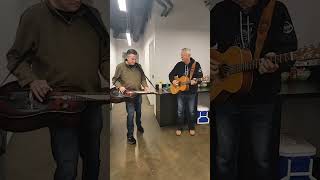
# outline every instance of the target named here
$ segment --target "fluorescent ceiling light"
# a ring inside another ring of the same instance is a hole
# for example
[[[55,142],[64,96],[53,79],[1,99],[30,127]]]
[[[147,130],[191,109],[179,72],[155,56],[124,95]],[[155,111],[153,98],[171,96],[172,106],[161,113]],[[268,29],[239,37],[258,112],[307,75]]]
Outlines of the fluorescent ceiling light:
[[[130,33],[126,33],[127,41],[128,41],[128,45],[131,46],[131,37]]]
[[[127,11],[126,4],[126,0],[118,0],[118,3],[120,11],[125,11],[126,12]]]

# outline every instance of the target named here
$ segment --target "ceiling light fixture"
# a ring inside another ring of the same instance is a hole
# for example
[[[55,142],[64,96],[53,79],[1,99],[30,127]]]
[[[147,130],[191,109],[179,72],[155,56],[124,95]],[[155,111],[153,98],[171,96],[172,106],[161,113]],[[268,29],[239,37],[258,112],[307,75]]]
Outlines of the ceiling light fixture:
[[[118,3],[120,11],[122,11],[126,12],[127,11],[126,4],[126,0],[118,0]]]
[[[131,47],[131,36],[129,32],[127,32],[126,35],[129,47],[130,45]]]

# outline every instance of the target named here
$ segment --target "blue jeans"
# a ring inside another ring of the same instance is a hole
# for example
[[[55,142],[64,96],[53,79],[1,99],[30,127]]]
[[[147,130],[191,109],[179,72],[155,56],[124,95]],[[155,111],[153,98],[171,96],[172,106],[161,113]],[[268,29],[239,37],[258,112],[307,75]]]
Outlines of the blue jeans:
[[[134,120],[133,122],[135,111],[136,113],[136,125],[137,127],[141,127],[141,111],[142,97],[143,96],[139,95],[132,100],[133,101],[127,102],[126,102],[127,120],[127,137],[132,137],[134,132]]]
[[[81,124],[79,128],[50,128],[51,140],[52,153],[57,166],[54,176],[54,180],[75,180],[77,175],[78,159],[80,154],[83,161],[83,167],[82,180],[98,180],[99,174],[100,160],[99,156],[100,148],[100,136],[102,128],[102,114],[100,106],[88,106],[86,110],[81,115]]]
[[[254,180],[272,180],[274,172],[272,166],[272,144],[273,122],[273,117],[275,108],[275,104],[260,104],[244,105],[234,104],[230,102],[225,103],[227,104],[215,106],[214,109],[216,125],[216,142],[214,151],[216,151],[215,162],[215,169],[216,180],[238,180],[239,171],[238,162],[239,157],[244,155],[239,155],[240,140],[240,136],[244,134],[243,128],[247,129],[249,137],[246,137],[250,145],[250,152],[252,152],[253,166],[254,169],[249,170],[254,174]]]
[[[189,93],[179,93],[177,96],[178,111],[177,114],[177,129],[181,130],[183,129],[185,117],[187,117],[188,125],[189,130],[194,130],[195,128],[196,111],[196,107],[197,103],[196,100],[197,94],[195,93],[187,94]]]

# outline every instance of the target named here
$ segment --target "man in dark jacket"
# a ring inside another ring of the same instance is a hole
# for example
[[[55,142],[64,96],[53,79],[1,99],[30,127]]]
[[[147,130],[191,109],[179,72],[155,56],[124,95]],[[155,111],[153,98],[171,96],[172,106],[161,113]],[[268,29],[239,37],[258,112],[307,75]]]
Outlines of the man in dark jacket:
[[[195,80],[198,78],[202,78],[203,76],[202,70],[200,64],[194,60],[191,56],[191,50],[187,48],[183,48],[181,52],[181,57],[182,61],[178,62],[170,73],[169,75],[170,83],[177,85],[180,83],[176,80],[176,76],[177,77],[185,76],[190,77],[191,71],[193,71],[193,76],[192,74],[191,81],[189,86],[189,90],[180,92],[177,96],[178,106],[177,122],[177,126],[176,135],[180,136],[183,130],[184,120],[186,116],[188,121],[188,126],[190,135],[195,135],[195,127],[197,95],[197,91],[198,87],[197,85],[199,81]],[[192,68],[194,63],[195,65],[194,71]],[[187,109],[187,115],[185,113]]]
[[[249,137],[247,138],[251,145],[252,155],[254,163],[254,167],[251,171],[254,175],[254,180],[269,180],[273,179],[273,170],[271,166],[272,156],[271,152],[272,148],[273,117],[275,106],[276,96],[280,89],[280,73],[288,67],[275,65],[268,58],[264,58],[261,62],[258,70],[254,72],[254,80],[251,91],[237,99],[232,96],[223,104],[211,105],[211,112],[214,112],[216,122],[215,131],[215,145],[214,149],[216,152],[215,156],[214,173],[217,180],[236,180],[239,173],[238,166],[240,135],[243,134],[243,127],[249,130]],[[254,55],[255,49],[255,44],[257,37],[257,29],[262,12],[270,0],[225,0],[215,5],[211,12],[211,48],[215,47],[221,52],[225,52],[230,46],[237,46],[241,48],[249,48]],[[296,50],[297,46],[297,39],[291,19],[286,7],[283,3],[277,1],[274,9],[272,23],[261,54],[261,58]],[[216,60],[211,60],[211,79],[219,83],[219,64]]]
[[[39,101],[43,101],[48,92],[60,86],[66,86],[75,88],[81,91],[90,92],[98,91],[101,87],[99,73],[109,82],[109,36],[101,19],[99,12],[95,9],[82,3],[81,0],[46,0],[35,5],[26,10],[21,17],[14,44],[7,54],[8,62],[8,69],[17,77],[18,81],[21,86],[30,88]],[[100,153],[100,137],[102,126],[102,120],[101,107],[96,105],[91,105],[86,108],[81,116],[79,128],[50,127],[52,153],[57,165],[54,177],[55,180],[76,180],[77,172],[79,154],[81,155],[83,164],[83,171],[82,176],[83,180],[98,180],[100,163],[99,155]]]

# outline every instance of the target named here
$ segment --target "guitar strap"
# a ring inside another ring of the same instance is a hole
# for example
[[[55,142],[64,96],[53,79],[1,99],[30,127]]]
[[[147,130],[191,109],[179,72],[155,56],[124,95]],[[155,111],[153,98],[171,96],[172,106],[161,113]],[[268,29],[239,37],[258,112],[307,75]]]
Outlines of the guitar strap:
[[[259,24],[257,34],[256,47],[254,55],[254,59],[259,59],[261,55],[262,49],[264,45],[266,39],[271,25],[274,9],[276,1],[277,0],[270,0],[270,1],[263,11],[262,14]]]
[[[195,70],[196,62],[196,60],[192,65],[190,72],[189,80],[190,79],[191,80],[193,76]]]

